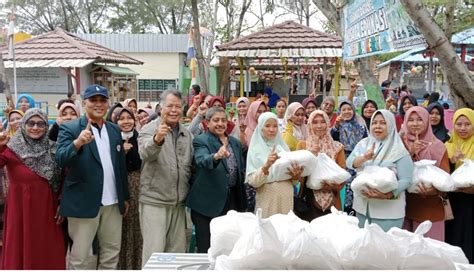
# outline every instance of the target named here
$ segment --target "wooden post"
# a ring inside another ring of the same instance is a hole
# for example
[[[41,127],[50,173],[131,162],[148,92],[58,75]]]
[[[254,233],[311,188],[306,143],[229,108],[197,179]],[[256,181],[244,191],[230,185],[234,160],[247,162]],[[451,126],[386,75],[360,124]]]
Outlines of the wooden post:
[[[241,57],[237,57],[235,58],[239,66],[240,74],[240,97],[244,97],[244,67],[243,62]]]
[[[335,84],[334,91],[335,103],[335,107],[338,107],[338,99],[340,87],[340,74],[341,58],[339,57],[336,58],[335,71]]]

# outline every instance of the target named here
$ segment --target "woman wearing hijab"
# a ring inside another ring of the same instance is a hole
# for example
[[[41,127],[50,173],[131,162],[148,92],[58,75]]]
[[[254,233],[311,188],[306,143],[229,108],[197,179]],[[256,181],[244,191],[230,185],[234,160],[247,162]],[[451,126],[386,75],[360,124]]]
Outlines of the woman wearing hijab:
[[[256,189],[256,208],[262,208],[262,217],[266,218],[278,213],[282,214],[286,214],[293,209],[293,197],[294,193],[292,180],[298,182],[303,170],[301,166],[295,164],[287,169],[292,179],[279,181],[269,173],[269,169],[278,159],[278,153],[282,151],[289,151],[289,149],[281,137],[278,128],[278,123],[275,114],[269,112],[265,112],[259,117],[257,126],[253,134],[250,142],[246,168],[246,182]]]
[[[372,116],[378,108],[378,106],[376,102],[371,100],[368,100],[362,105],[361,110],[361,116],[363,119],[365,123],[365,128],[366,126],[367,131],[370,130],[370,121]]]
[[[434,134],[438,139],[445,143],[446,142],[450,139],[449,130],[446,128],[444,120],[444,109],[442,105],[437,102],[436,102],[429,105],[428,105],[427,109],[430,115],[430,117],[431,127]]]
[[[259,101],[255,101],[250,104],[245,120],[245,145],[247,145],[248,146],[258,122],[258,120],[261,114],[265,113],[268,109],[267,105],[262,101],[260,99]]]
[[[354,105],[349,101],[342,101],[340,104],[335,125],[331,130],[331,135],[334,140],[343,144],[346,158],[349,156],[358,142],[367,137],[367,129],[365,128],[364,121],[357,118]],[[345,192],[344,211],[348,213],[352,213],[353,193],[350,187],[351,182],[356,175],[355,171],[350,169],[348,170],[352,177],[350,180],[346,182]]]
[[[108,121],[116,123],[116,117],[117,113],[120,109],[124,107],[121,103],[116,103],[110,108],[107,114],[106,119]]]
[[[21,121],[24,115],[24,112],[21,110],[13,110],[8,113],[8,129],[7,127],[8,134],[11,138],[15,133],[20,127]]]
[[[309,119],[310,114],[317,109],[317,105],[314,99],[310,97],[306,97],[302,102],[303,108],[304,106],[305,112],[306,120]]]
[[[16,109],[21,110],[24,114],[28,109],[36,107],[35,106],[35,102],[34,99],[31,95],[27,94],[21,94],[18,98],[16,106]]]
[[[404,123],[400,135],[413,161],[428,160],[432,160],[436,161],[436,166],[442,169],[448,173],[450,173],[448,154],[444,145],[433,133],[431,128],[428,111],[423,106],[414,106],[406,112]],[[426,185],[418,185],[420,194],[407,193],[406,200],[406,215],[404,224],[404,228],[410,231],[414,232],[421,222],[429,219],[432,223],[432,229],[424,236],[443,241],[445,237],[444,220],[445,215],[444,210],[443,200],[447,195],[444,193],[440,192],[433,187],[427,188]]]
[[[248,98],[244,97],[239,97],[236,102],[237,110],[237,115],[233,120],[235,126],[233,130],[230,135],[234,137],[240,141],[243,145],[245,142],[245,119],[249,108],[250,102]]]
[[[122,231],[121,248],[119,258],[119,269],[132,270],[142,269],[142,249],[143,241],[140,228],[138,206],[140,179],[141,160],[138,151],[138,133],[135,128],[136,123],[133,112],[130,108],[124,107],[117,112],[116,123],[120,127],[123,142],[123,146],[126,156],[126,164],[128,176],[128,184],[130,195],[128,213],[124,218],[122,225]]]
[[[358,142],[367,136],[367,129],[365,128],[364,121],[359,119],[354,106],[351,101],[342,101],[339,107],[338,116],[335,125],[331,130],[331,134],[334,140],[341,142],[344,146],[346,157],[350,154]]]
[[[396,116],[396,125],[398,133],[401,129],[402,124],[403,124],[406,111],[412,107],[418,105],[417,102],[416,98],[412,95],[407,95],[403,97],[402,96],[400,103],[399,112]]]
[[[354,198],[353,207],[359,220],[359,226],[363,227],[366,220],[370,223],[377,223],[385,232],[394,227],[402,228],[405,215],[405,191],[411,184],[413,173],[413,162],[401,139],[396,130],[395,116],[389,110],[377,110],[372,117],[370,132],[369,136],[360,141],[347,159],[346,164],[348,168],[354,170],[371,165],[375,165],[392,169],[397,174],[398,186],[393,192],[383,193],[370,187],[361,193],[354,193]]]
[[[306,149],[317,155],[322,152],[327,155],[338,164],[342,168],[346,167],[344,147],[341,143],[334,141],[330,134],[330,122],[326,113],[321,110],[315,110],[309,117],[307,126],[308,130],[308,136],[306,141],[299,141],[297,148],[299,150]],[[300,196],[304,197],[306,201],[313,205],[311,209],[307,212],[303,212],[299,213],[295,211],[299,217],[309,222],[315,218],[330,213],[330,208],[333,204],[338,210],[342,209],[339,191],[343,188],[344,184],[338,185],[333,185],[326,183],[321,190],[312,190],[306,187],[304,182],[303,186],[300,190]]]
[[[48,138],[52,141],[56,142],[58,137],[59,130],[59,126],[63,123],[73,120],[78,119],[80,116],[78,108],[73,104],[68,102],[64,102],[59,109],[58,117],[56,118],[56,122],[53,124],[48,133]]]
[[[6,166],[8,171],[9,189],[6,202],[4,235],[3,240],[2,260],[0,269],[12,269],[16,270],[31,269],[65,269],[65,247],[64,238],[60,224],[63,220],[58,215],[58,198],[60,190],[60,170],[55,160],[54,155],[56,148],[55,143],[49,140],[46,133],[48,127],[47,116],[38,109],[29,109],[23,118],[20,129],[11,139],[5,134],[0,134],[0,167]]]
[[[335,124],[337,118],[337,114],[334,111],[335,105],[335,101],[334,97],[330,96],[326,96],[323,100],[322,105],[321,103],[321,108],[328,116],[330,120],[330,128],[332,128]]]
[[[136,100],[137,99],[132,98],[130,98],[123,101],[123,107],[127,107],[131,109],[135,116],[137,113],[138,108],[138,104]]]
[[[155,113],[153,109],[148,108],[144,108],[142,109],[138,109],[138,115],[137,113],[139,123],[141,127],[142,127],[147,124],[154,115]]]
[[[474,262],[474,233],[473,229],[474,211],[474,185],[468,188],[463,188],[457,192],[451,192],[448,194],[453,211],[454,219],[445,222],[446,236],[445,238],[447,243],[461,247],[466,256],[472,265]],[[462,165],[462,159],[467,159],[474,160],[474,110],[467,108],[463,108],[456,111],[453,117],[453,131],[451,139],[445,143],[450,161],[451,167],[453,171]]]
[[[294,102],[289,105],[286,111],[285,116],[285,130],[282,134],[282,138],[287,145],[291,151],[295,151],[297,145],[299,141],[306,140],[307,134],[307,128],[305,123],[305,111],[303,105],[297,102]]]

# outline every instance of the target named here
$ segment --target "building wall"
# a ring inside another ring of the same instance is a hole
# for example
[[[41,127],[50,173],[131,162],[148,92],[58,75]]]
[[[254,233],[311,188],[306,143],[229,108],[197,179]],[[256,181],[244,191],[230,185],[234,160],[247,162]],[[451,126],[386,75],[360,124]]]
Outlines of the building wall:
[[[138,73],[137,79],[179,79],[180,63],[179,53],[123,53],[126,55],[136,59],[144,62],[144,65],[128,65],[122,64],[121,66],[130,68],[132,70]]]

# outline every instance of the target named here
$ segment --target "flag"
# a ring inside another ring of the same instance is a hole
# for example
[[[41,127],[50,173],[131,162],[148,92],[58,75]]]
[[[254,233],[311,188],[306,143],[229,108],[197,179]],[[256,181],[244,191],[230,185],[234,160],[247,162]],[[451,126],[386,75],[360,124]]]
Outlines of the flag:
[[[195,51],[193,39],[193,32],[191,27],[189,34],[188,35],[188,47],[187,56],[188,64],[190,60],[195,57]]]

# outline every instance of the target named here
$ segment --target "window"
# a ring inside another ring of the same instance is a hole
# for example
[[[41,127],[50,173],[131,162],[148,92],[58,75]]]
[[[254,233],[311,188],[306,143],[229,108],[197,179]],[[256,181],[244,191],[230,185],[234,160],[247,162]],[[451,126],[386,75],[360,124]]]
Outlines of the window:
[[[159,96],[164,90],[172,88],[177,88],[177,80],[173,80],[151,79],[138,79],[138,97],[139,101],[146,102],[155,102],[159,100]]]

